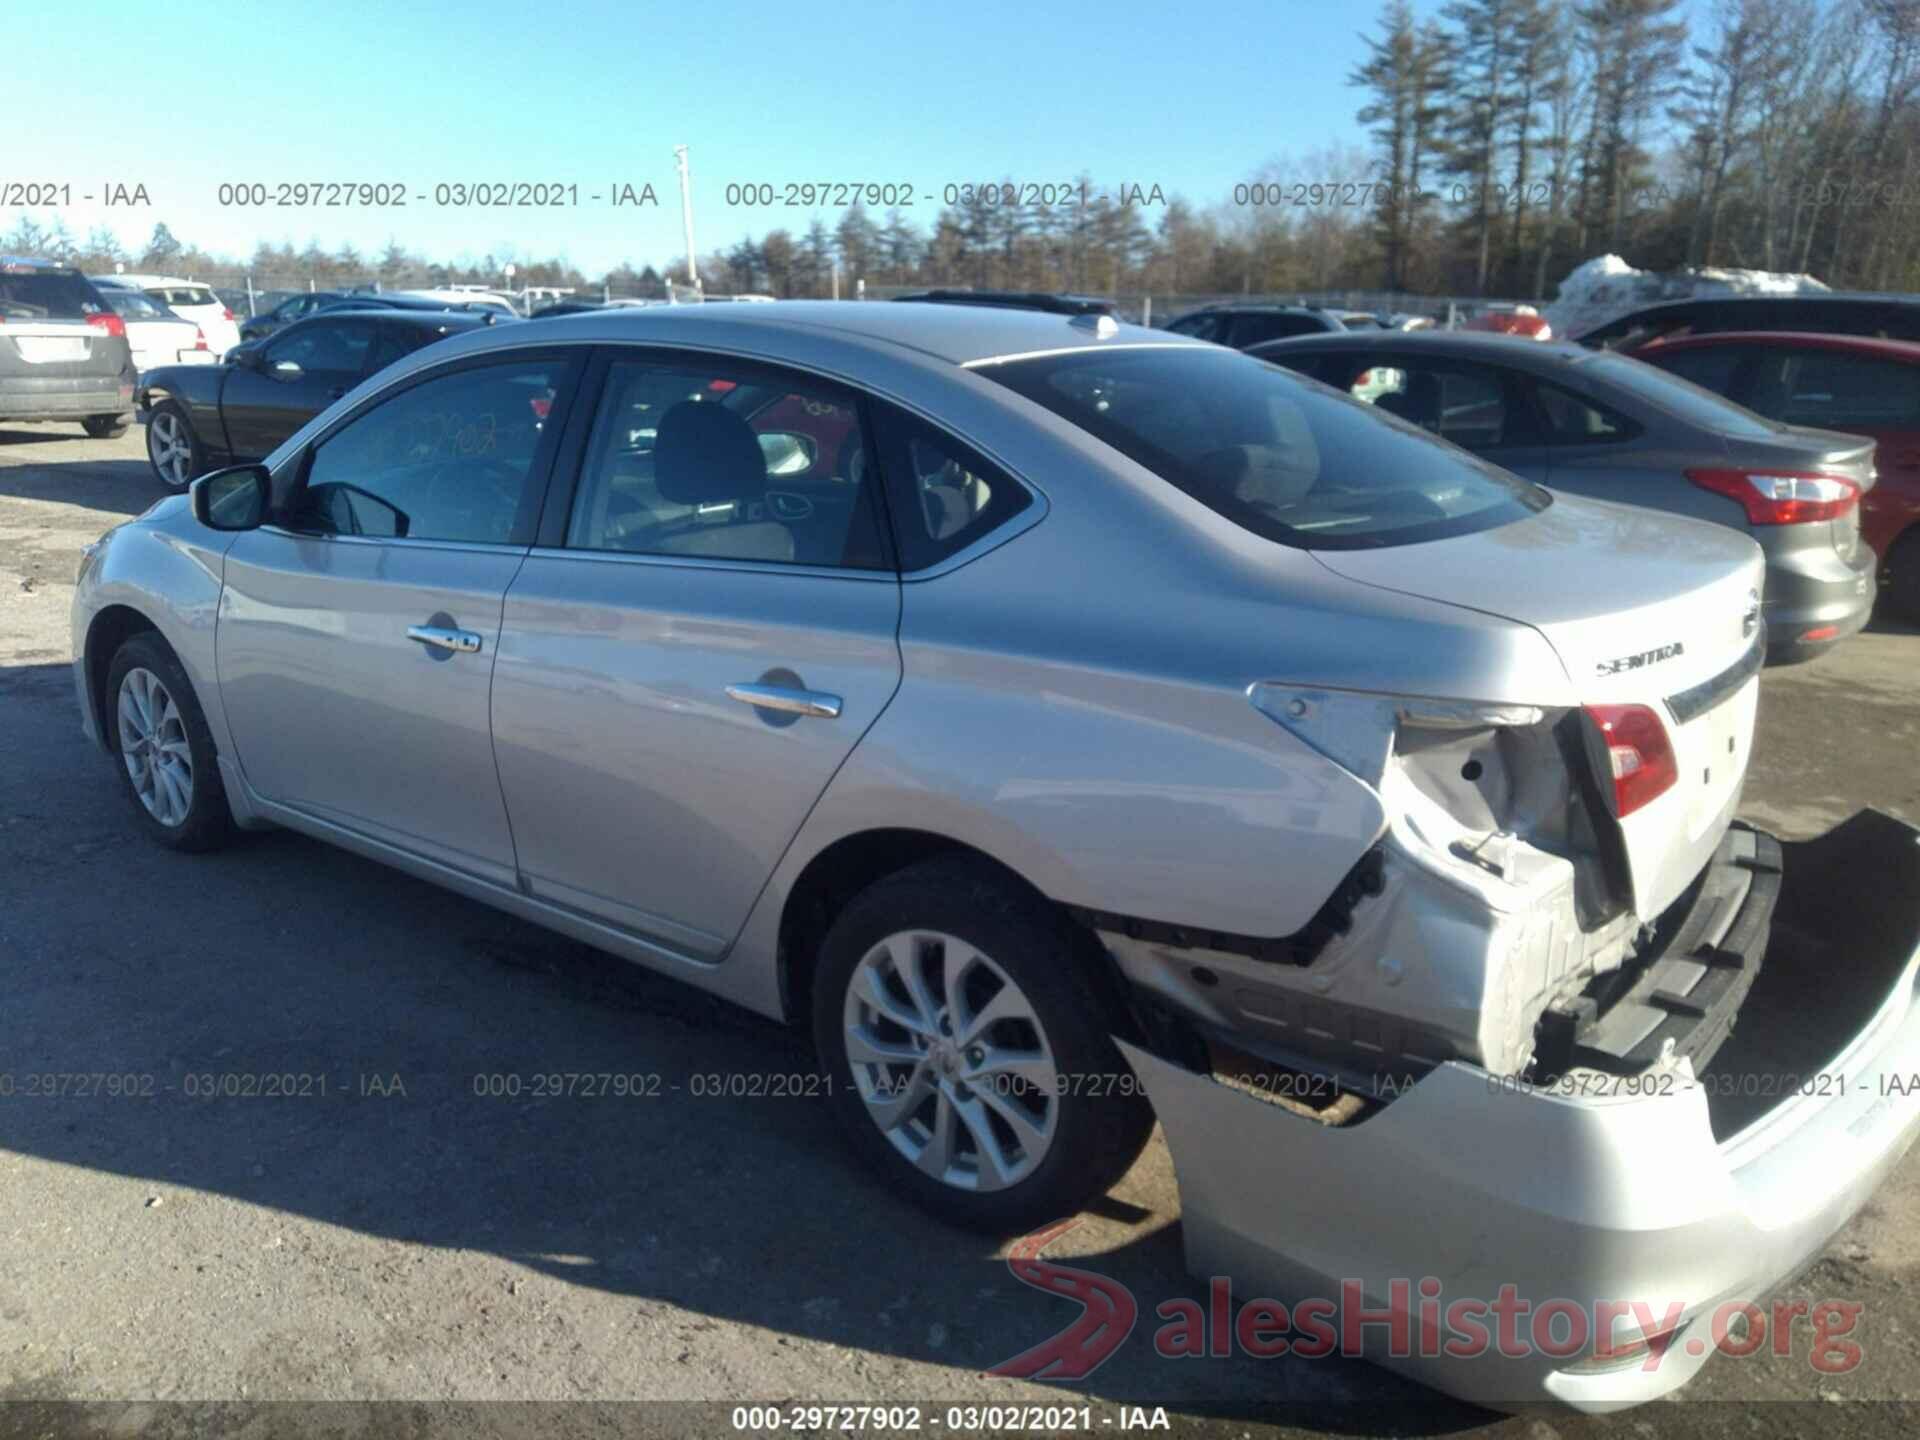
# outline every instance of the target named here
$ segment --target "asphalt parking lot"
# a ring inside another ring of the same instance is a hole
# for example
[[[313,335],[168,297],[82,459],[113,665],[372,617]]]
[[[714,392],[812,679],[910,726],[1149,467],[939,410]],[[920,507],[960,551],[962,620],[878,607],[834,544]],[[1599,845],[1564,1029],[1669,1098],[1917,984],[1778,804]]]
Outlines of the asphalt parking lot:
[[[98,442],[67,426],[0,426],[0,1076],[116,1074],[149,1094],[0,1099],[0,1402],[0,1433],[87,1433],[113,1416],[43,1402],[353,1400],[1020,1402],[1166,1407],[1178,1433],[1652,1433],[1775,1429],[1892,1433],[1906,1422],[1885,1400],[1920,1400],[1920,1157],[1913,1157],[1791,1290],[1791,1299],[1857,1301],[1862,1364],[1844,1375],[1816,1372],[1804,1353],[1717,1359],[1679,1398],[1611,1419],[1488,1416],[1354,1361],[1162,1360],[1151,1348],[1156,1303],[1206,1293],[1183,1272],[1174,1173],[1158,1138],[1107,1204],[1047,1250],[1122,1281],[1140,1301],[1141,1323],[1117,1356],[1086,1380],[1058,1386],[993,1378],[982,1372],[1054,1333],[1072,1311],[1012,1277],[1002,1247],[943,1227],[854,1170],[818,1103],[723,1097],[728,1076],[804,1071],[809,1055],[781,1028],[391,871],[289,834],[254,835],[218,857],[183,857],[142,842],[112,771],[79,734],[69,667],[68,606],[80,546],[162,495],[142,456],[142,432]],[[1820,662],[1766,673],[1746,814],[1789,838],[1814,833],[1868,804],[1920,823],[1920,634],[1881,624]],[[488,1097],[496,1079],[557,1073],[653,1073],[674,1087],[653,1098]],[[292,1097],[199,1096],[204,1076],[298,1076]],[[150,1424],[207,1429],[207,1412],[142,1411]]]

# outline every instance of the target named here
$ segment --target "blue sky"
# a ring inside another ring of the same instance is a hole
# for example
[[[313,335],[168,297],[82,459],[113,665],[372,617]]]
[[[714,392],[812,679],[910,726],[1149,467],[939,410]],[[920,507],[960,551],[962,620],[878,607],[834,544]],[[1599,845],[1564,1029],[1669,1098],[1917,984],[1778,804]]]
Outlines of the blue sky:
[[[10,136],[0,155],[0,181],[69,182],[74,200],[61,214],[76,234],[104,221],[133,247],[163,218],[184,239],[244,257],[259,239],[378,249],[390,239],[435,256],[562,253],[586,271],[677,259],[683,251],[673,145],[691,145],[697,244],[703,254],[779,225],[804,230],[810,210],[728,207],[728,182],[867,181],[912,184],[916,220],[930,222],[948,181],[1068,181],[1085,170],[1099,187],[1156,184],[1206,207],[1226,200],[1234,184],[1279,159],[1285,179],[1313,180],[1305,160],[1331,144],[1358,144],[1357,94],[1344,83],[1378,7],[1309,0],[1213,0],[1202,8],[1120,0],[1099,4],[1018,3],[665,6],[593,1],[540,9],[481,0],[354,9],[201,5],[168,21],[154,43],[151,5],[112,0],[83,6],[28,5],[7,20],[4,68]],[[222,208],[221,182],[400,181],[409,199],[404,210]],[[580,205],[556,210],[462,210],[432,204],[438,182],[557,181],[579,186]],[[80,199],[114,182],[145,185],[152,208],[103,210]],[[659,207],[617,209],[588,197],[652,184]],[[0,231],[21,213],[0,208]]]

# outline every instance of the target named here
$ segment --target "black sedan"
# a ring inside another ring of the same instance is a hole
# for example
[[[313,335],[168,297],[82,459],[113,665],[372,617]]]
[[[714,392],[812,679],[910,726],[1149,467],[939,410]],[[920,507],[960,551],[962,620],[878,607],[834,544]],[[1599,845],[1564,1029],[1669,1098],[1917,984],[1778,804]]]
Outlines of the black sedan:
[[[144,374],[134,399],[146,416],[148,455],[156,476],[170,489],[183,490],[194,477],[218,466],[262,459],[309,420],[365,378],[437,339],[487,325],[487,317],[464,313],[402,309],[331,310],[293,323],[265,340],[235,346],[222,364],[161,366]]]
[[[334,291],[298,293],[289,297],[265,312],[250,318],[240,325],[243,342],[263,339],[293,323],[349,298],[345,293]]]

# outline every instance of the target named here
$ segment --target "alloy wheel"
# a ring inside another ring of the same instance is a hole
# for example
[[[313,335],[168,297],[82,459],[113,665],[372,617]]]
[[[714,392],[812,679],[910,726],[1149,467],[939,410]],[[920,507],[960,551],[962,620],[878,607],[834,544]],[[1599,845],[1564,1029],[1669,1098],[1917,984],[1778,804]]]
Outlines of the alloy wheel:
[[[156,471],[165,483],[176,489],[184,488],[191,479],[192,443],[184,422],[174,414],[164,411],[152,415],[147,428],[147,442],[151,461]]]
[[[163,826],[176,827],[184,823],[191,808],[194,784],[191,751],[181,712],[159,677],[145,668],[133,668],[123,678],[117,702],[117,720],[121,755],[138,799],[151,816]]]
[[[1054,1139],[1059,1111],[1059,1072],[1048,1038],[1031,1002],[1003,969],[953,934],[905,930],[884,938],[863,957],[849,981],[843,1009],[844,1043],[856,1089],[878,1129],[909,1163],[943,1184],[974,1191],[1000,1190],[1023,1181],[1042,1163]]]

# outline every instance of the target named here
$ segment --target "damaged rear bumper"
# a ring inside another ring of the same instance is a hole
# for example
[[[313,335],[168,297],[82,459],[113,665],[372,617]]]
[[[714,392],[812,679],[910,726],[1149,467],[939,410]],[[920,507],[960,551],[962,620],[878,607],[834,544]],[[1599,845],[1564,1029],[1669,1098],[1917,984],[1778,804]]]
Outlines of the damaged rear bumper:
[[[1588,1317],[1587,1335],[1571,1348],[1572,1320],[1557,1321],[1538,1344],[1530,1320],[1520,1322],[1514,1347],[1444,1323],[1402,1347],[1387,1324],[1372,1323],[1361,1336],[1367,1356],[1452,1394],[1495,1406],[1552,1400],[1587,1410],[1650,1400],[1683,1384],[1714,1352],[1729,1303],[1757,1300],[1796,1271],[1863,1205],[1920,1131],[1920,1005],[1912,1004],[1920,956],[1920,830],[1865,811],[1821,838],[1782,845],[1782,872],[1766,954],[1731,1036],[1698,1076],[1683,1052],[1636,1076],[1577,1070],[1552,1088],[1526,1088],[1468,1063],[1447,1061],[1353,1124],[1327,1125],[1135,1047],[1125,1047],[1161,1119],[1178,1174],[1189,1268],[1197,1277],[1231,1276],[1238,1291],[1287,1301],[1358,1294],[1375,1311],[1438,1280],[1438,1314],[1512,1295],[1536,1313],[1550,1301]],[[1655,1355],[1632,1351],[1644,1316],[1679,1322]],[[1804,1354],[1813,1330],[1804,1316],[1791,1342]],[[1480,1310],[1483,1333],[1498,1323]]]

